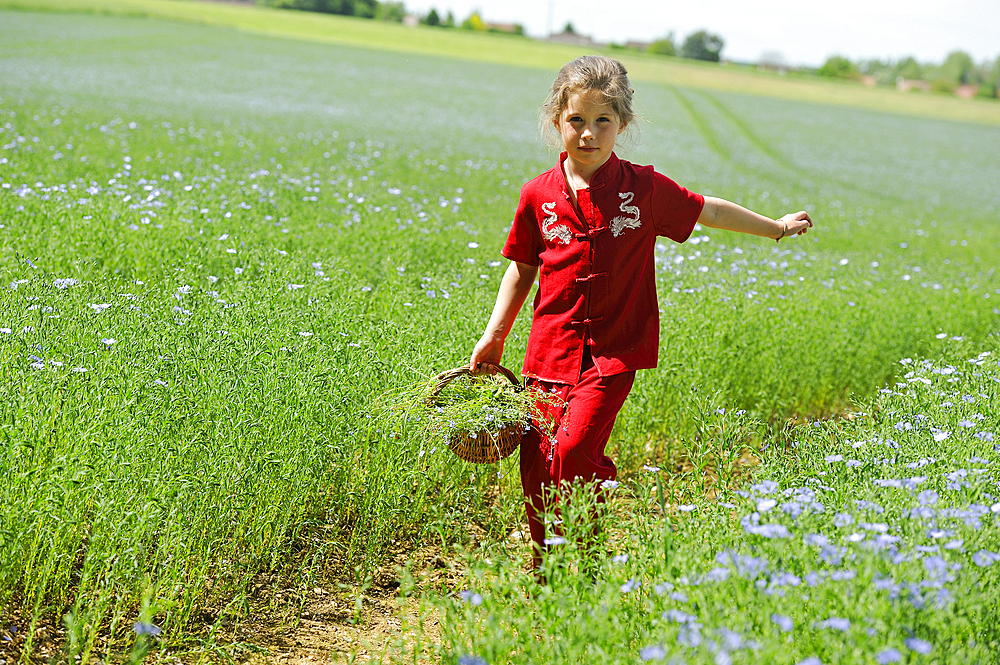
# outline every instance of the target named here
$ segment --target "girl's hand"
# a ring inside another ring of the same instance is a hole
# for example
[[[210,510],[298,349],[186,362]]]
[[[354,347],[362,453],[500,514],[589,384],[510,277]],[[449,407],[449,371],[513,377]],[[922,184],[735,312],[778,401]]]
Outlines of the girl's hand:
[[[805,234],[809,228],[814,226],[807,212],[803,211],[798,211],[800,212],[787,214],[778,220],[783,224],[783,232],[781,236],[776,239],[779,241],[786,237]]]
[[[703,226],[749,234],[761,237],[766,237],[779,241],[786,237],[805,233],[813,224],[808,213],[804,211],[787,214],[777,220],[757,213],[732,202],[708,195],[697,221]]]
[[[470,360],[469,367],[470,372],[479,373],[479,363],[487,363],[499,365],[502,357],[504,344],[504,339],[498,339],[492,335],[484,334],[483,336],[475,346]]]

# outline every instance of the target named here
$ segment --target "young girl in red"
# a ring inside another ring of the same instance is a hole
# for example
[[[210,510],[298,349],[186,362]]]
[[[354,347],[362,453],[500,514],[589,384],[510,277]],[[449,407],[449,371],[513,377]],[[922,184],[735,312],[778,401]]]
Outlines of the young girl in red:
[[[519,206],[502,255],[512,261],[503,276],[494,309],[485,331],[472,352],[469,368],[475,371],[480,362],[499,364],[506,338],[537,277],[538,285],[523,371],[528,383],[561,397],[565,406],[541,405],[556,422],[555,432],[531,428],[520,445],[520,469],[536,569],[545,548],[544,499],[564,482],[613,480],[618,470],[604,451],[615,420],[632,386],[636,370],[656,367],[660,327],[654,277],[654,246],[658,235],[682,243],[692,234],[695,224],[777,239],[804,233],[813,224],[804,210],[773,220],[727,201],[690,192],[648,166],[636,166],[615,156],[615,142],[633,120],[632,91],[624,66],[604,56],[584,56],[562,67],[543,107],[543,123],[556,129],[563,149],[557,166],[522,187]]]

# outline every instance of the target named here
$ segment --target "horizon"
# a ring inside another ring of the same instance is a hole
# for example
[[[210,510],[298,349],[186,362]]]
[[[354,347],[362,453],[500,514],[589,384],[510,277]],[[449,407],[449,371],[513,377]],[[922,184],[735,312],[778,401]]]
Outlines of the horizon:
[[[910,56],[922,63],[942,63],[949,53],[960,50],[969,53],[977,64],[995,61],[1000,55],[1000,40],[996,36],[996,26],[1000,24],[1000,3],[993,0],[959,0],[946,4],[938,0],[913,0],[902,13],[896,0],[848,0],[835,11],[821,6],[804,6],[791,0],[761,0],[750,13],[734,0],[706,0],[698,5],[678,3],[669,5],[651,0],[621,0],[609,16],[605,4],[592,0],[465,0],[422,0],[404,2],[407,12],[425,15],[434,7],[444,19],[450,10],[459,23],[476,10],[486,22],[521,24],[530,38],[543,38],[560,31],[571,22],[576,32],[600,43],[652,42],[672,32],[678,47],[687,35],[703,29],[724,39],[723,59],[749,63],[780,56],[780,61],[789,66],[820,67],[830,56],[839,55],[854,61],[874,59],[898,61]],[[642,21],[633,16],[647,16]]]

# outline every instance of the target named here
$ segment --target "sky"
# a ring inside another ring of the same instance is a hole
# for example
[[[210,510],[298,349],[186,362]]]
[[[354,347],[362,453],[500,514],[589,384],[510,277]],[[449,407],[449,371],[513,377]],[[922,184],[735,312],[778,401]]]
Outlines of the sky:
[[[626,0],[404,0],[408,11],[425,15],[433,6],[443,18],[450,9],[459,22],[477,10],[486,21],[520,23],[530,37],[542,37],[572,22],[577,33],[589,35],[599,42],[651,41],[673,32],[677,44],[695,30],[705,29],[724,38],[723,58],[756,63],[764,53],[780,54],[782,61],[790,65],[820,66],[830,55],[842,55],[854,61],[871,58],[898,59],[911,55],[921,62],[941,63],[951,51],[964,50],[978,63],[1000,57],[1000,0],[839,0],[833,3],[799,0]]]

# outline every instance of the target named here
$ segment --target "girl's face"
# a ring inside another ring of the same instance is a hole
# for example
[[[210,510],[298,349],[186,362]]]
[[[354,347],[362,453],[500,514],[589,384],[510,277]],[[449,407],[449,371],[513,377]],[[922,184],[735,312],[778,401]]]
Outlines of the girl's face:
[[[606,103],[596,91],[588,90],[571,94],[558,120],[554,123],[562,138],[563,147],[576,170],[586,178],[595,173],[611,156],[618,135],[625,130],[626,125],[620,123],[611,106]]]

